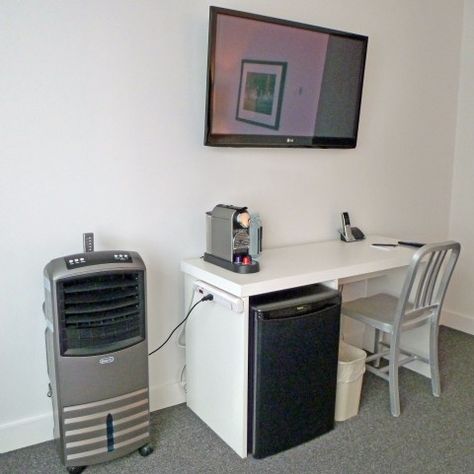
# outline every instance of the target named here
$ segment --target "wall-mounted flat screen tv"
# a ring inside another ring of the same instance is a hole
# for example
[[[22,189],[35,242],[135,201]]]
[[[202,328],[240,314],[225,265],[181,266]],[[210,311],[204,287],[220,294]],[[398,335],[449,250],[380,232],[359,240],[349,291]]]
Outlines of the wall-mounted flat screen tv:
[[[356,147],[367,44],[368,37],[360,35],[216,7],[210,7],[207,98],[205,129],[205,144],[212,146],[351,148]]]

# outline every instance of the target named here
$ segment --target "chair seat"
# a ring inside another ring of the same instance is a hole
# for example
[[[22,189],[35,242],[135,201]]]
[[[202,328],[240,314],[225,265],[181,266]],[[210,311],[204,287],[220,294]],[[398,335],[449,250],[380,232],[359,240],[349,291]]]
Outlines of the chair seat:
[[[360,298],[343,304],[341,313],[352,318],[360,321],[370,326],[391,334],[393,330],[393,323],[395,311],[398,303],[398,298],[388,294],[382,293],[368,297]],[[413,305],[407,304],[409,310]]]

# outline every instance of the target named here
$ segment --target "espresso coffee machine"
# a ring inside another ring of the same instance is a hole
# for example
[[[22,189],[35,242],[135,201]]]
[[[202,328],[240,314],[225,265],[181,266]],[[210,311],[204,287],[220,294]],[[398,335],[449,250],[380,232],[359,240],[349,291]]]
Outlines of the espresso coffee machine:
[[[259,263],[253,260],[250,254],[250,215],[246,207],[238,207],[230,205],[218,204],[213,210],[206,213],[207,235],[207,247],[204,257],[205,261],[218,265],[226,269],[239,273],[254,273],[259,271]]]

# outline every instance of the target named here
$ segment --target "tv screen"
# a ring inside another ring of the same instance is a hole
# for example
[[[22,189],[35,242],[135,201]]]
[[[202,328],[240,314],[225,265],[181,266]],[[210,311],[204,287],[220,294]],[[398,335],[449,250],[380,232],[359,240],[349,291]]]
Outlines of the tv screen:
[[[205,134],[205,144],[212,146],[297,147],[352,148],[356,147],[365,62],[368,38],[365,36],[216,7],[210,7],[208,70]]]

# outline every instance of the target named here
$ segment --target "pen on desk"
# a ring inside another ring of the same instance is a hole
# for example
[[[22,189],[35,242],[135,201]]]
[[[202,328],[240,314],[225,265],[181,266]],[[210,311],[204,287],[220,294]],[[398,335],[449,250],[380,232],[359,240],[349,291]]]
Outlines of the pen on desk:
[[[399,244],[383,243],[373,243],[370,245],[374,246],[385,247],[397,247],[398,245]]]
[[[407,241],[398,241],[398,244],[401,245],[409,246],[417,248],[423,247],[425,245],[424,243]]]

